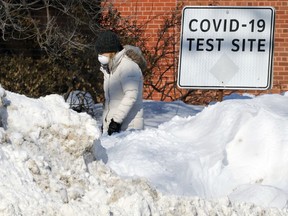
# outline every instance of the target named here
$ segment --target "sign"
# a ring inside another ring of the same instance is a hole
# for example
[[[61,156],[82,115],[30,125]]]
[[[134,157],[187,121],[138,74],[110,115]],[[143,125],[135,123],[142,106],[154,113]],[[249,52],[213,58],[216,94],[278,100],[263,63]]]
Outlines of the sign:
[[[178,87],[183,88],[206,89],[246,89],[265,90],[272,87],[273,56],[274,34],[274,21],[275,17],[274,8],[270,7],[228,7],[212,6],[206,7],[192,6],[184,7],[182,12],[181,35],[181,41],[179,57],[178,74]]]

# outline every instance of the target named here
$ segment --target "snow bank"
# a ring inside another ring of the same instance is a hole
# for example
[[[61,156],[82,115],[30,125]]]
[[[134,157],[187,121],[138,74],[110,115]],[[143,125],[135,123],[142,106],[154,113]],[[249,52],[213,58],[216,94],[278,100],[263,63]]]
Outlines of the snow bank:
[[[126,215],[221,215],[277,215],[287,213],[276,208],[265,209],[255,205],[241,202],[232,202],[226,197],[215,200],[202,199],[198,197],[185,197],[163,194],[153,186],[154,182],[148,178],[152,185],[147,181],[145,176],[134,178],[122,178],[100,161],[95,161],[91,152],[91,147],[100,144],[100,133],[95,120],[85,113],[77,113],[69,108],[60,95],[50,95],[36,99],[30,98],[10,92],[6,92],[0,87],[1,104],[0,109],[1,118],[0,143],[0,215],[10,216],[21,215],[33,216],[46,215],[70,215]],[[168,182],[167,178],[171,177],[171,195],[175,187],[175,179],[185,176],[184,170],[187,166],[181,167],[182,157],[186,151],[177,152],[182,148],[168,139],[180,136],[180,128],[178,124],[182,124],[184,129],[197,118],[191,117],[183,118],[178,117],[156,129],[151,128],[140,132],[129,132],[110,137],[110,149],[102,149],[101,155],[107,154],[108,165],[117,159],[117,147],[119,151],[119,158],[122,149],[122,158],[130,157],[136,147],[132,145],[137,139],[138,152],[143,151],[142,157],[144,165],[152,156],[161,159],[165,158],[156,155],[152,148],[154,143],[154,151],[165,149],[160,145],[167,143],[166,149],[173,149],[162,153],[177,163],[170,167],[172,162],[164,166],[167,160],[157,162],[152,161],[149,169],[159,171],[159,167],[169,171],[167,175],[162,178],[164,184]],[[200,159],[205,153],[194,150],[194,154]],[[170,175],[179,167],[179,177]],[[187,134],[180,143],[190,142]],[[132,171],[130,176],[135,174],[130,164],[125,169]],[[189,170],[187,179],[176,184],[188,184]],[[140,164],[137,154],[134,158],[135,165]],[[179,130],[170,129],[174,124]],[[216,160],[220,153],[215,153],[214,160]],[[101,141],[108,140],[108,137],[103,137]],[[242,190],[254,191],[247,187]],[[161,179],[162,171],[159,176],[154,179]],[[199,142],[197,149],[202,149]],[[192,165],[193,159],[188,164]],[[240,197],[235,192],[234,196]],[[236,162],[230,162],[236,166]],[[201,190],[205,191],[203,185]],[[119,162],[124,166],[123,161]],[[145,146],[140,143],[145,142]],[[115,155],[113,159],[113,150]],[[142,174],[146,173],[142,170]]]
[[[2,120],[5,130],[1,130],[2,143],[0,147],[1,178],[0,195],[1,210],[7,215],[18,215],[22,214],[29,215],[56,215],[55,203],[59,210],[61,203],[66,203],[70,200],[76,200],[84,194],[84,178],[86,167],[83,158],[84,152],[89,152],[94,142],[100,135],[99,131],[94,120],[90,118],[86,113],[78,114],[68,109],[68,105],[64,101],[61,96],[55,95],[34,99],[8,92],[5,102],[7,108]]]
[[[145,177],[159,190],[166,194],[175,194],[183,196],[197,196],[207,199],[217,199],[228,196],[233,201],[249,202],[266,207],[276,207],[282,209],[287,209],[288,191],[288,174],[287,170],[288,160],[287,154],[288,150],[287,140],[288,128],[288,97],[279,95],[267,95],[251,99],[229,100],[209,106],[195,116],[185,117],[178,116],[154,129],[147,129],[142,132],[137,132],[115,135],[113,139],[105,137],[101,138],[102,145],[107,149],[106,153],[109,159],[107,164],[122,177]]]

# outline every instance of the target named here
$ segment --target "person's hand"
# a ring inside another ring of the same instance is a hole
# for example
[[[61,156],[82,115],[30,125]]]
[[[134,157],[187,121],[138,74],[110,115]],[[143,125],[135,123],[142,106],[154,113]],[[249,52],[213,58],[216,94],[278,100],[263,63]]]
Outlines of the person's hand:
[[[108,128],[108,133],[109,137],[112,133],[118,132],[116,133],[120,132],[121,126],[121,124],[114,121],[114,119],[111,119],[111,121]]]

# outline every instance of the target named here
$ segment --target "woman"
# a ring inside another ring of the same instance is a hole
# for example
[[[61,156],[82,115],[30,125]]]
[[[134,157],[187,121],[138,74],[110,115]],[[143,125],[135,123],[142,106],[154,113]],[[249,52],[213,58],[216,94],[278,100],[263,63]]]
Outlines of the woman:
[[[143,103],[142,98],[143,80],[142,71],[146,65],[145,60],[139,48],[137,47],[126,45],[123,48],[118,37],[113,31],[104,31],[99,34],[96,43],[96,50],[98,54],[98,59],[101,64],[100,70],[104,73],[104,84],[105,102],[103,112],[103,132],[107,132],[109,136],[113,133],[131,129],[144,129],[143,114]]]

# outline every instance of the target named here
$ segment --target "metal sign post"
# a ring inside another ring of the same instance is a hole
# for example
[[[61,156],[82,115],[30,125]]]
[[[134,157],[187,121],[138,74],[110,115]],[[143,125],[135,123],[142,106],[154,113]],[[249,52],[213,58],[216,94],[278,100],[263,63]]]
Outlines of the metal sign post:
[[[209,89],[246,89],[265,90],[272,87],[273,56],[274,34],[274,25],[275,15],[274,8],[270,7],[220,7],[222,6],[210,7],[189,6],[184,8],[182,12],[181,35],[181,39],[178,70],[178,85],[180,88]]]

